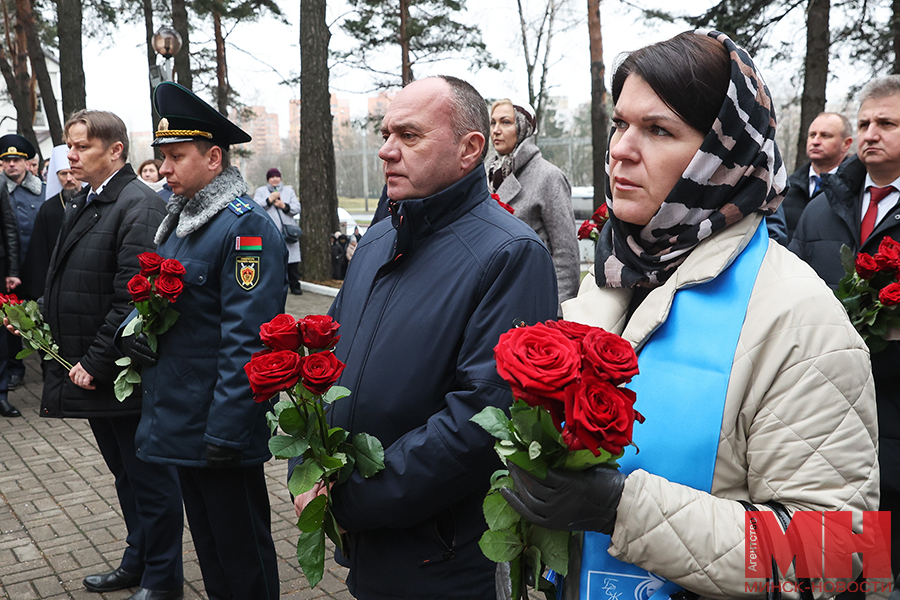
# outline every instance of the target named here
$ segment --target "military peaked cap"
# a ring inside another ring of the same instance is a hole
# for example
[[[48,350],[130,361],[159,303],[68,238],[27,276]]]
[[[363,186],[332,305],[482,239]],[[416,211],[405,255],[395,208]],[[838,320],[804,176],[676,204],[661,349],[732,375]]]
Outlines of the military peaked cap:
[[[25,159],[29,159],[34,157],[36,153],[36,149],[27,139],[20,135],[16,134],[8,134],[0,137],[0,159],[8,157],[20,157]]]
[[[189,141],[206,140],[227,150],[231,144],[245,143],[251,141],[251,136],[189,90],[173,82],[162,82],[155,88],[154,101],[157,112],[161,117],[152,146]]]

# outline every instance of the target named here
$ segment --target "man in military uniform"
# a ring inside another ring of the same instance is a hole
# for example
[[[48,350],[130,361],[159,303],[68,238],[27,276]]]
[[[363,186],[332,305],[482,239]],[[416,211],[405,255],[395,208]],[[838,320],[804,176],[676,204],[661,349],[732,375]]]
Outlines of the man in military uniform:
[[[173,307],[181,314],[174,326],[159,337],[157,357],[137,336],[122,339],[125,353],[144,365],[142,418],[136,436],[137,456],[146,461],[177,465],[185,508],[209,599],[275,600],[279,593],[276,556],[270,528],[271,515],[262,465],[270,458],[266,415],[269,405],[255,403],[244,368],[252,354],[263,349],[259,336],[260,325],[283,312],[287,293],[287,252],[280,233],[265,212],[247,195],[248,187],[237,168],[229,166],[229,144],[250,142],[251,137],[184,87],[165,81],[155,90],[155,105],[162,118],[153,143],[165,158],[159,173],[166,177],[174,192],[156,236],[160,256],[179,260],[185,266],[184,289]]]
[[[26,138],[17,134],[8,134],[0,137],[0,158],[3,168],[3,174],[0,178],[0,185],[9,196],[9,200],[16,217],[19,231],[19,256],[24,257],[27,251],[38,211],[45,198],[45,187],[43,182],[28,170],[27,161],[35,157],[36,149]],[[13,358],[22,348],[20,339],[10,334],[3,334],[8,336],[8,367],[9,389],[15,389],[20,385],[25,372],[23,361]],[[21,273],[22,278],[27,280],[28,273]]]

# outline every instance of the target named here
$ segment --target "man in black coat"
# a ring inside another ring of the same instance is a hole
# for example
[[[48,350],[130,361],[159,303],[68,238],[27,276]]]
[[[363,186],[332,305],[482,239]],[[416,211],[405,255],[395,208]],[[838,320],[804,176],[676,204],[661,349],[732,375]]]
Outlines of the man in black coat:
[[[180,600],[183,596],[182,543],[183,519],[177,474],[173,467],[146,463],[137,458],[134,440],[140,417],[141,396],[137,394],[120,403],[114,395],[113,382],[120,369],[114,362],[121,356],[114,344],[116,332],[131,309],[127,283],[140,269],[137,254],[155,250],[154,233],[165,214],[165,203],[138,179],[126,161],[128,138],[124,122],[111,112],[81,110],[65,123],[69,162],[75,177],[88,184],[66,207],[59,240],[50,263],[44,299],[44,314],[63,357],[75,366],[68,372],[55,361],[46,372],[40,416],[88,418],[100,451],[116,481],[116,489],[128,532],[127,546],[119,567],[111,572],[86,577],[83,584],[91,592],[105,592],[141,586],[128,600]]]
[[[806,155],[811,159],[788,177],[789,186],[782,205],[786,222],[788,243],[793,236],[802,213],[813,197],[821,190],[822,182],[829,175],[835,173],[840,165],[847,160],[847,154],[852,144],[852,126],[847,118],[837,113],[822,112],[818,115],[810,125],[806,145]]]
[[[900,241],[900,132],[900,76],[894,75],[869,82],[861,92],[857,132],[858,157],[849,160],[839,167],[836,173],[823,180],[821,193],[812,200],[800,218],[790,249],[811,265],[828,285],[835,289],[844,272],[840,259],[840,247],[845,244],[856,253],[875,254],[882,239],[887,236]],[[872,370],[875,383],[879,432],[879,459],[881,471],[881,510],[893,511],[894,507],[900,508],[900,418],[900,342],[892,341],[884,351],[872,354]],[[900,573],[900,551],[892,554],[892,567],[895,577]],[[900,526],[892,529],[892,547],[900,549]]]
[[[8,193],[5,187],[0,186],[0,282],[3,282],[3,291],[12,292],[22,282],[19,278],[19,237],[15,214],[12,208]],[[6,332],[0,332],[0,415],[10,418],[21,416],[21,412],[8,402],[7,337]]]

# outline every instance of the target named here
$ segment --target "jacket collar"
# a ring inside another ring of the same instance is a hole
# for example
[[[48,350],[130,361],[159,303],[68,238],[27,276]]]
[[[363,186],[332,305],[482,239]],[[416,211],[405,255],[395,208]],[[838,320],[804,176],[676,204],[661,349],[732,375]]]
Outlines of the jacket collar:
[[[37,177],[26,171],[25,176],[21,184],[16,183],[4,174],[3,177],[7,187],[7,191],[11,194],[17,187],[21,186],[34,195],[40,195],[43,190],[43,182]]]
[[[490,197],[488,190],[484,168],[479,164],[473,171],[446,189],[426,198],[394,202],[390,202],[392,223],[397,232],[397,242],[394,257],[413,252],[432,234],[452,223]]]
[[[829,205],[837,216],[844,221],[850,230],[855,232],[858,245],[860,222],[860,208],[859,201],[867,172],[864,166],[857,156],[849,161],[843,163],[836,173],[829,177],[823,179],[822,189],[825,195]]]

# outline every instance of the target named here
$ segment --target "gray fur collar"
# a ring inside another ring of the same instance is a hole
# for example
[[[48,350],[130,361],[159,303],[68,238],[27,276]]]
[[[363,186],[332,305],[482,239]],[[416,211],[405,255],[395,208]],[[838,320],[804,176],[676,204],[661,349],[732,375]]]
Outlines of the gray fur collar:
[[[154,242],[162,245],[174,229],[177,236],[182,238],[199,229],[236,198],[247,193],[248,187],[237,168],[232,166],[226,169],[191,199],[178,195],[173,195],[167,204],[167,214],[156,231]]]
[[[11,194],[15,189],[19,185],[35,195],[41,195],[43,188],[43,184],[40,179],[29,172],[26,172],[25,177],[21,184],[16,184],[15,182],[4,175],[7,187],[7,191]]]

